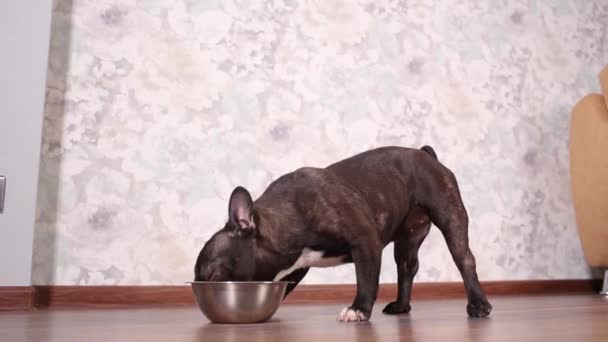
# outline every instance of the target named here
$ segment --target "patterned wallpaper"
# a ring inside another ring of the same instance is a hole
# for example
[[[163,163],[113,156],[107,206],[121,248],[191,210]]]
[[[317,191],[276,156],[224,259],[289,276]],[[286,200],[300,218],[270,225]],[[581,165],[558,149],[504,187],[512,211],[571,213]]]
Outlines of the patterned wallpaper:
[[[595,75],[608,59],[608,2],[601,0],[522,0],[518,1],[406,0],[397,1],[279,0],[57,0],[54,5],[33,265],[33,284],[182,284],[192,278],[192,267],[201,245],[225,222],[229,192],[241,183],[257,197],[272,179],[301,166],[323,166],[367,149],[383,145],[434,146],[441,160],[456,173],[470,217],[470,238],[481,280],[577,278],[590,277],[577,235],[569,189],[567,148],[569,111],[579,97],[599,88]],[[421,249],[418,281],[456,281],[460,278],[440,234],[435,228]],[[319,269],[309,273],[304,283],[354,283],[353,265],[330,269]],[[381,282],[397,281],[391,246],[385,249]]]

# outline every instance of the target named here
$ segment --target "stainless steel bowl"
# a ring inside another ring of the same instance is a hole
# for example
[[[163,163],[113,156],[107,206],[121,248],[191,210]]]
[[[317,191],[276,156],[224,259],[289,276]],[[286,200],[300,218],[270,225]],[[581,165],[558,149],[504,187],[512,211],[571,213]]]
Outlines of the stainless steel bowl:
[[[190,282],[197,303],[201,311],[211,322],[218,323],[257,323],[265,321],[272,317],[277,310],[284,296],[288,282],[279,281],[263,282],[210,282],[202,281],[200,282]]]

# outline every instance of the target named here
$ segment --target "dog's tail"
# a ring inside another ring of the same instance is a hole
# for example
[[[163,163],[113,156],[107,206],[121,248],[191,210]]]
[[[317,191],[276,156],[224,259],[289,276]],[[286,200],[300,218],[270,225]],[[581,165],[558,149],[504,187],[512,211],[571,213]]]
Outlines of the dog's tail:
[[[433,157],[433,158],[438,159],[436,154],[433,148],[427,145],[426,145],[422,147],[421,146],[421,150],[427,153]]]

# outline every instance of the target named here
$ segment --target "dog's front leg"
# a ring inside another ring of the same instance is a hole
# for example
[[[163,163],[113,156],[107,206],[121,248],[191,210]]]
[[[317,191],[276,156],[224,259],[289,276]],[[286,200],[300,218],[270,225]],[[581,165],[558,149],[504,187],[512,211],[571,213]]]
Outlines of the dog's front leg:
[[[381,248],[375,248],[369,245],[354,248],[351,252],[356,271],[357,287],[356,296],[351,306],[343,309],[340,313],[337,319],[342,322],[353,322],[366,321],[370,319],[372,311],[377,295],[379,284],[379,277],[381,265]]]
[[[290,294],[304,277],[307,273],[309,270],[309,268],[302,268],[304,269],[299,269],[293,272],[282,279],[280,280],[284,281],[288,281],[290,282],[287,286],[286,291],[284,297],[284,299]]]

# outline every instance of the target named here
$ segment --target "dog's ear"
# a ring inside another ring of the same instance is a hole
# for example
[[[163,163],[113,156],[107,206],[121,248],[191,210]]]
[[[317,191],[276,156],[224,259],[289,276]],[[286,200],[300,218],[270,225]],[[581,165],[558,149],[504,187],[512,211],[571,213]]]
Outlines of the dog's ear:
[[[238,186],[233,191],[230,197],[229,204],[229,221],[233,227],[235,227],[241,232],[247,234],[251,233],[255,231],[255,227],[253,207],[253,201],[250,194],[245,188]]]

